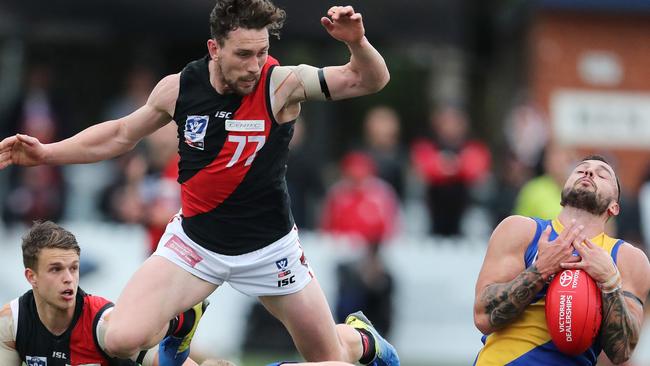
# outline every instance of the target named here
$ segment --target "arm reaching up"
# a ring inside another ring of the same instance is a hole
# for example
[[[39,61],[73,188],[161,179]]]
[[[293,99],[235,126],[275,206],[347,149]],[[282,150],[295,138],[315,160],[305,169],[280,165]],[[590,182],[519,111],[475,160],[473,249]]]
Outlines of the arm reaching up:
[[[307,100],[337,100],[367,95],[380,91],[389,81],[390,75],[383,57],[370,43],[366,38],[361,14],[355,12],[351,6],[334,6],[328,10],[328,16],[321,18],[321,23],[332,37],[346,44],[351,54],[350,61],[345,65],[320,68],[308,65],[276,67],[273,71],[272,76],[273,111],[278,121],[283,122],[295,119],[300,111],[300,103]]]
[[[346,44],[351,52],[350,62],[342,66],[325,67],[324,71],[325,77],[333,99],[343,99],[373,93],[379,91],[388,83],[390,76],[384,60],[377,50],[370,44],[366,37],[361,14],[355,12],[351,6],[334,6],[328,10],[328,17],[321,18],[321,23],[332,37]]]

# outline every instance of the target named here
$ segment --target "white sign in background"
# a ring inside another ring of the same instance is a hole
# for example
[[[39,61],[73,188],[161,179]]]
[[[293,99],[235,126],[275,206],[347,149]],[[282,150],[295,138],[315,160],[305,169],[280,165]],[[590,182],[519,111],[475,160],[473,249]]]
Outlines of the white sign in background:
[[[570,146],[618,148],[638,148],[645,149],[650,148],[650,93],[614,92],[600,92],[580,90],[559,90],[552,95],[550,108],[554,135],[560,144]]]

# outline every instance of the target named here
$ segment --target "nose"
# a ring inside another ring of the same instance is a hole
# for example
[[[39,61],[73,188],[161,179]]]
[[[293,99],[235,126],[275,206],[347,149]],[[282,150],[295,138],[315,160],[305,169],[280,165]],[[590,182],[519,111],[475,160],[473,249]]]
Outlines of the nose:
[[[261,67],[260,66],[258,62],[257,58],[251,58],[247,65],[247,71],[252,74],[257,74],[260,70]]]
[[[74,276],[72,272],[73,271],[67,270],[66,269],[63,280],[65,284],[66,283],[70,283],[73,281],[74,277]]]

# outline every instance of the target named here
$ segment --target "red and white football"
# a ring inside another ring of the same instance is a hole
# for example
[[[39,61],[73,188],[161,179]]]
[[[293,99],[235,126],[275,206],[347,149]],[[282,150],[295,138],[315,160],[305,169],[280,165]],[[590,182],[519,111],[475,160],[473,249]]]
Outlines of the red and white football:
[[[586,351],[592,344],[598,335],[602,318],[602,304],[601,293],[594,280],[585,272],[581,270],[565,270],[556,274],[549,286],[547,291],[545,309],[547,326],[552,339],[559,350],[568,355],[578,355]]]

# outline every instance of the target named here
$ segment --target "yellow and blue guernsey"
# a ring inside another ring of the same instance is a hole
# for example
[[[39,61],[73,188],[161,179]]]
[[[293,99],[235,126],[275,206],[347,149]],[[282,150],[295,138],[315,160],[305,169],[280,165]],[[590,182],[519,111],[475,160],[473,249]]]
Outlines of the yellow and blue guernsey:
[[[598,356],[601,351],[601,346],[598,340],[584,353],[578,356],[571,356],[561,353],[553,343],[547,328],[545,313],[545,299],[547,288],[546,285],[536,296],[532,303],[527,307],[522,315],[509,325],[482,338],[483,346],[474,362],[475,366],[497,366],[507,365],[546,366],[550,365],[577,366],[592,366],[596,364]],[[558,219],[546,220],[533,218],[537,224],[536,234],[525,252],[524,259],[526,268],[535,262],[537,255],[539,238],[546,227],[551,224],[550,240],[554,240],[564,228]],[[614,239],[602,233],[591,240],[594,244],[606,250],[616,263],[618,249],[624,240]]]

